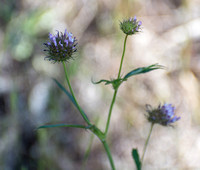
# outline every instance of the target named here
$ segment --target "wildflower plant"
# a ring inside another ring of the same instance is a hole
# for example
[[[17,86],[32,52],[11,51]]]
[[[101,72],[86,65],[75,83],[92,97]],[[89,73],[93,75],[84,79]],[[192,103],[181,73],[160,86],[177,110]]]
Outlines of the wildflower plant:
[[[164,105],[160,105],[156,108],[152,108],[152,106],[150,105],[146,105],[146,111],[148,114],[146,115],[147,119],[151,124],[150,130],[144,146],[144,148],[143,153],[140,161],[139,156],[137,149],[133,149],[132,152],[133,157],[135,161],[138,170],[139,170],[142,168],[142,164],[144,159],[144,157],[149,141],[153,128],[154,124],[159,124],[163,126],[173,126],[172,124],[180,119],[180,117],[177,117],[175,114],[175,107],[170,104],[165,103]]]
[[[64,127],[70,127],[86,129],[98,137],[104,147],[106,153],[110,163],[111,169],[114,170],[116,169],[109,146],[107,142],[107,138],[111,119],[112,115],[112,111],[116,100],[118,90],[121,84],[128,80],[135,75],[147,73],[154,70],[165,68],[158,64],[153,64],[149,66],[136,68],[130,71],[123,76],[121,74],[123,62],[125,56],[126,46],[128,36],[134,35],[141,31],[142,22],[138,21],[136,17],[134,17],[120,22],[120,28],[125,34],[123,49],[122,55],[117,77],[115,79],[107,80],[103,79],[96,82],[93,81],[94,84],[105,83],[105,85],[112,85],[114,91],[107,117],[106,125],[104,130],[99,129],[96,123],[97,122],[93,123],[88,117],[77,101],[70,82],[66,65],[69,60],[73,58],[73,54],[77,51],[76,47],[77,45],[77,41],[73,34],[65,30],[64,33],[57,31],[57,34],[53,35],[54,34],[49,33],[49,40],[44,44],[45,48],[44,50],[48,56],[44,58],[54,63],[61,62],[64,68],[65,76],[68,86],[69,91],[60,83],[54,79],[55,82],[58,86],[67,96],[75,106],[78,110],[85,122],[85,125],[69,124],[64,124],[44,125],[37,128],[39,129],[43,128]],[[146,115],[148,120],[152,124],[149,136],[148,136],[142,158],[140,159],[137,149],[132,149],[132,155],[135,162],[138,170],[141,169],[142,162],[147,145],[149,140],[153,125],[157,123],[162,125],[167,126],[181,118],[174,116],[174,108],[169,104],[165,104],[162,106],[159,105],[157,109],[152,109],[150,105],[148,105],[147,110],[148,115]]]

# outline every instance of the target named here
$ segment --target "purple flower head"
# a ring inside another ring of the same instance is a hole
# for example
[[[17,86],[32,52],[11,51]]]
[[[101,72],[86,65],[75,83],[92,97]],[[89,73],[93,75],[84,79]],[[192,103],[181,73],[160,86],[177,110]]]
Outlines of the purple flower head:
[[[146,105],[147,110],[146,110],[148,114],[147,117],[148,121],[152,123],[156,123],[160,124],[164,126],[168,126],[177,121],[181,118],[176,116],[175,115],[175,111],[174,113],[175,108],[176,107],[174,107],[170,104],[164,104],[163,106],[159,105],[157,108],[153,109],[152,108],[150,105]]]
[[[48,40],[45,44],[44,42],[45,49],[43,50],[47,52],[47,56],[44,58],[47,59],[50,61],[57,62],[67,61],[72,58],[73,53],[77,51],[76,47],[77,45],[76,41],[77,41],[75,37],[73,37],[73,34],[69,32],[65,29],[64,35],[61,31],[60,33],[58,30],[56,35],[51,35],[53,34],[49,33],[49,42]]]
[[[120,28],[124,33],[128,35],[132,35],[138,32],[140,32],[142,23],[141,21],[137,21],[136,15],[134,18],[130,18],[126,20],[125,20],[122,22],[120,22]]]

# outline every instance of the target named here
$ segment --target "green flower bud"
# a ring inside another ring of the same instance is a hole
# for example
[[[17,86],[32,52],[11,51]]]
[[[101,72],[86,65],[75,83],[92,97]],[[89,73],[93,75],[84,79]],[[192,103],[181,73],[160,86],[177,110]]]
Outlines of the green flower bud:
[[[120,22],[120,28],[124,33],[128,35],[132,35],[140,31],[141,29],[142,22],[141,21],[137,21],[136,16],[133,18],[131,18],[127,20],[125,20],[122,22]]]

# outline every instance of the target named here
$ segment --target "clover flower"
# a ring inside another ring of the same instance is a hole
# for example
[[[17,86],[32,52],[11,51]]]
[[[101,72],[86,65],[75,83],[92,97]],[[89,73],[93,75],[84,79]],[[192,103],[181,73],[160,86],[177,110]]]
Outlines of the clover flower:
[[[181,118],[176,116],[175,117],[174,109],[175,111],[175,107],[174,107],[170,104],[164,104],[163,106],[159,105],[158,108],[152,109],[153,108],[149,105],[145,106],[147,107],[147,110],[146,110],[148,114],[147,117],[148,121],[152,123],[156,123],[160,124],[164,126],[167,126],[179,120]]]
[[[137,21],[136,15],[134,18],[130,18],[126,20],[125,20],[122,22],[120,22],[120,28],[124,33],[128,35],[132,35],[140,31],[141,29],[142,22],[141,21]]]
[[[65,29],[64,35],[62,32],[57,31],[57,34],[55,35],[51,35],[53,34],[49,33],[49,41],[46,43],[44,43],[45,49],[43,50],[47,52],[47,56],[44,58],[47,59],[50,61],[53,61],[54,63],[58,62],[67,61],[72,58],[73,53],[77,51],[76,46],[77,45],[76,41],[77,41],[75,37],[73,37],[73,34],[69,32]]]

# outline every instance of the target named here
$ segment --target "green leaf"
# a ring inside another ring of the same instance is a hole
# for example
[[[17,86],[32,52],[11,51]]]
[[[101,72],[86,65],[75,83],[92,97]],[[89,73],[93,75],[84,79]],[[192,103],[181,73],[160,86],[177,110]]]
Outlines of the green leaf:
[[[55,79],[53,79],[58,86],[68,97],[76,107],[78,109],[79,111],[79,109],[72,95],[70,94],[72,93],[70,93],[66,90],[64,86],[63,86]],[[80,108],[82,112],[88,120],[89,120],[87,116],[83,110],[81,109],[83,108]]]
[[[76,106],[76,105],[75,101],[73,97],[65,88],[66,87],[64,87],[55,79],[53,79],[60,89],[64,92],[65,92],[65,93],[69,98],[75,106]]]
[[[103,79],[97,82],[93,82],[95,81],[91,80],[93,84],[99,84],[103,82],[105,82],[105,85],[111,84],[113,82],[108,80]]]
[[[104,82],[105,82],[105,85],[112,84],[112,85],[115,90],[120,86],[123,81],[126,81],[126,79],[122,79],[121,78],[117,79],[105,80],[103,79],[97,82],[94,82],[92,79],[92,83],[94,84],[98,84]]]
[[[123,79],[125,80],[126,79],[134,75],[141,74],[149,72],[153,70],[160,69],[164,69],[164,66],[158,64],[154,64],[152,65],[151,65],[147,67],[141,67],[133,70],[126,74]]]
[[[132,156],[135,162],[137,169],[137,170],[141,170],[141,164],[139,156],[137,149],[132,149]]]
[[[66,124],[54,124],[52,125],[44,125],[37,128],[38,129],[44,128],[48,128],[61,127],[68,127],[81,128],[88,129],[89,127],[82,125]]]

